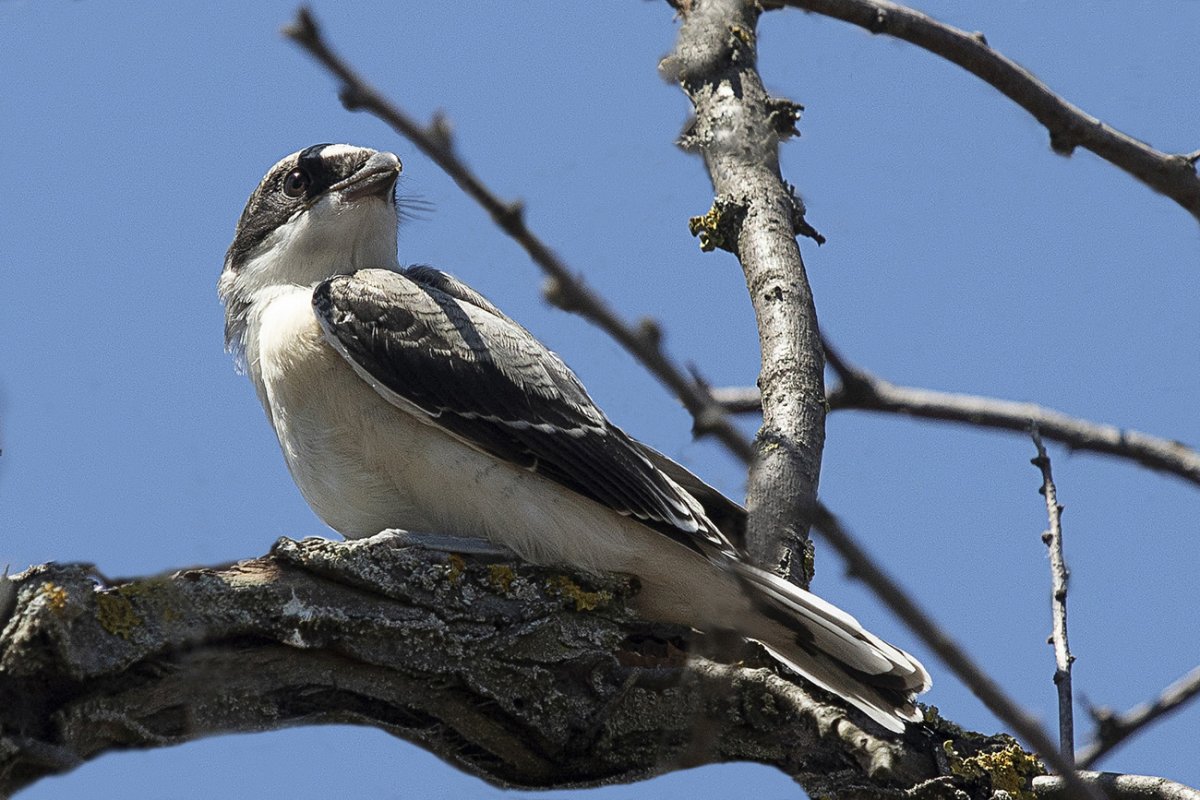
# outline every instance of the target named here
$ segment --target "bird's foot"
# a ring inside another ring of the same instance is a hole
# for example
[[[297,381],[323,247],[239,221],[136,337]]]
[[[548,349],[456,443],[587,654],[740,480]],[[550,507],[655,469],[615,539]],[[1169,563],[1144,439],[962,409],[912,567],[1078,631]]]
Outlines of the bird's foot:
[[[397,529],[387,529],[369,538],[373,540],[392,539],[397,546],[417,546],[441,552],[507,559],[517,559],[516,554],[509,549],[482,538],[427,532],[409,531]]]

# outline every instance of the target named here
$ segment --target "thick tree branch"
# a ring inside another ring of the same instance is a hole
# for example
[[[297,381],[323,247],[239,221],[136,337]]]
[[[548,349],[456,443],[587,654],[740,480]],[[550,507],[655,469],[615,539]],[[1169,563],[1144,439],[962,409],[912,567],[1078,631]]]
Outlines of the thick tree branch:
[[[222,732],[268,730],[304,724],[351,723],[379,727],[499,786],[548,788],[628,781],[702,763],[749,760],[775,765],[802,783],[810,794],[848,798],[923,797],[904,790],[946,772],[941,744],[949,739],[961,757],[1004,748],[1010,740],[918,726],[898,740],[774,673],[744,660],[734,667],[680,652],[690,632],[633,619],[625,602],[634,590],[626,578],[568,575],[556,570],[434,553],[382,535],[354,542],[280,540],[269,556],[218,568],[195,568],[160,577],[108,581],[84,565],[42,565],[15,576],[17,602],[0,624],[0,797],[111,750],[167,746]],[[943,777],[972,798],[987,798],[993,789],[987,780]]]
[[[1171,474],[1200,486],[1200,453],[1182,443],[1111,425],[1081,419],[1034,404],[894,384],[843,361],[826,342],[827,358],[842,382],[827,393],[829,410],[863,410],[904,415],[924,419],[1025,433],[1033,423],[1044,438],[1059,442],[1071,449],[1106,454],[1134,461],[1155,471]],[[759,391],[753,387],[723,387],[711,389],[713,398],[732,413],[754,413],[760,410]]]
[[[1056,669],[1053,680],[1058,691],[1060,751],[1065,761],[1074,766],[1074,726],[1071,670],[1074,658],[1069,649],[1067,622],[1067,597],[1069,572],[1065,563],[1061,519],[1063,508],[1058,502],[1056,486],[1053,479],[1051,462],[1037,427],[1032,425],[1031,433],[1038,455],[1030,462],[1040,470],[1042,478],[1041,490],[1047,510],[1048,527],[1042,538],[1048,549],[1051,572],[1052,643],[1055,655]]]
[[[486,186],[455,153],[449,124],[440,116],[424,127],[376,90],[330,48],[309,9],[301,8],[295,21],[282,31],[334,75],[343,84],[339,95],[347,110],[364,110],[384,121],[441,167],[464,192],[484,208],[497,225],[525,250],[533,262],[548,276],[543,292],[546,300],[563,310],[579,315],[609,334],[677,396],[692,415],[696,436],[713,436],[742,461],[748,464],[753,454],[752,446],[733,424],[723,409],[709,397],[707,389],[671,360],[661,347],[662,335],[658,324],[649,318],[630,325],[526,225],[521,202],[505,202]]]
[[[1098,725],[1096,739],[1079,753],[1077,759],[1081,767],[1090,767],[1133,735],[1150,724],[1179,710],[1187,703],[1200,695],[1200,666],[1169,685],[1153,702],[1140,705],[1122,714],[1118,715],[1106,709],[1093,709],[1092,714]]]
[[[777,0],[788,5],[855,24],[877,34],[882,33],[907,41],[940,56],[979,77],[1023,108],[1049,131],[1051,148],[1058,153],[1069,156],[1077,146],[1087,149],[1175,201],[1200,221],[1200,176],[1196,171],[1197,154],[1170,154],[1161,152],[1115,129],[1058,96],[1032,74],[990,47],[981,33],[970,33],[945,24],[910,8],[883,0]]]
[[[1099,772],[1082,772],[1078,775],[1087,785],[1099,789],[1111,800],[1200,800],[1200,792],[1188,786],[1159,777]],[[1033,789],[1040,800],[1063,800],[1068,797],[1065,782],[1057,776],[1041,776],[1033,779]]]
[[[748,543],[751,557],[760,564],[773,565],[797,582],[808,584],[806,561],[808,519],[817,490],[824,437],[823,359],[813,300],[795,237],[799,231],[815,235],[803,220],[803,207],[780,175],[778,157],[779,141],[794,134],[799,105],[767,95],[756,69],[756,27],[759,5],[741,0],[694,0],[680,4],[682,23],[675,48],[659,67],[665,77],[678,82],[695,107],[696,117],[681,139],[682,146],[702,153],[716,194],[712,210],[692,221],[704,247],[721,247],[735,253],[742,265],[758,325],[762,362],[759,384],[764,394],[764,414],[749,479],[747,505],[750,512]]]

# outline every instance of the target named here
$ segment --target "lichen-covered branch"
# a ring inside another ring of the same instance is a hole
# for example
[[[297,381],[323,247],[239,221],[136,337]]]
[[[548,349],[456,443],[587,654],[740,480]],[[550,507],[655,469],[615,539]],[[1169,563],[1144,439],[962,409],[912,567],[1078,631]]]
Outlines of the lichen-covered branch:
[[[734,667],[686,652],[690,632],[637,620],[624,603],[635,589],[622,576],[586,577],[548,569],[424,550],[383,535],[354,542],[281,540],[268,556],[222,567],[198,568],[152,578],[106,580],[84,565],[42,564],[13,577],[17,600],[0,623],[0,797],[114,749],[163,747],[218,733],[344,722],[379,727],[499,786],[549,788],[629,781],[697,764],[742,760],[773,764],[803,784],[810,794],[849,798],[900,797],[907,787],[938,777],[942,741],[952,740],[965,757],[1010,746],[1007,738],[958,737],[938,719],[897,739],[740,653]],[[972,798],[988,798],[991,782],[962,775],[950,778]]]
[[[906,41],[940,56],[970,72],[991,85],[1028,112],[1049,131],[1051,147],[1055,152],[1068,155],[1078,146],[1087,149],[1175,201],[1200,221],[1200,177],[1196,169],[1200,153],[1180,154],[1163,153],[1117,130],[1066,101],[1021,66],[990,47],[983,35],[955,28],[905,6],[883,0],[778,0],[788,5],[855,24],[877,34],[885,34]]]
[[[443,169],[467,195],[477,202],[506,234],[513,238],[547,276],[543,294],[548,301],[563,310],[577,314],[609,334],[677,396],[693,417],[695,436],[713,436],[740,460],[748,464],[753,454],[750,444],[721,407],[711,399],[705,386],[672,361],[662,347],[662,334],[657,322],[647,318],[634,325],[627,322],[526,225],[522,203],[502,201],[456,154],[449,124],[440,115],[429,126],[421,125],[366,81],[330,47],[310,10],[301,8],[295,21],[284,29],[284,34],[304,49],[343,84],[339,95],[347,109],[367,111],[392,127]]]
[[[1084,783],[1099,790],[1110,800],[1200,800],[1200,791],[1182,784],[1159,777],[1101,772],[1079,772],[1079,777]],[[1033,779],[1033,789],[1039,800],[1067,800],[1070,796],[1064,781],[1057,776],[1041,776]]]
[[[756,69],[758,4],[741,0],[695,0],[679,4],[682,23],[674,50],[660,65],[661,74],[680,85],[695,107],[695,118],[680,143],[702,154],[716,195],[710,212],[692,221],[704,247],[731,250],[741,262],[757,321],[761,354],[760,386],[763,394],[764,413],[749,479],[747,505],[749,510],[748,545],[751,557],[806,585],[810,576],[804,566],[809,522],[816,497],[824,439],[825,410],[823,380],[824,363],[813,299],[796,239],[797,233],[817,234],[803,222],[803,208],[791,187],[781,179],[778,160],[779,142],[794,133],[800,106],[767,94]]]

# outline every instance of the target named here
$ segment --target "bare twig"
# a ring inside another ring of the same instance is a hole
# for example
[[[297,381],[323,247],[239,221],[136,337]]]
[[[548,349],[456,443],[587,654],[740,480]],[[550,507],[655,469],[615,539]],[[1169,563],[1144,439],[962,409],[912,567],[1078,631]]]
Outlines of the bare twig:
[[[1086,785],[1100,789],[1112,800],[1200,800],[1200,791],[1179,783],[1158,777],[1100,772],[1081,772],[1077,775]],[[1033,791],[1042,800],[1063,800],[1067,795],[1065,782],[1059,776],[1041,776],[1033,778]]]
[[[759,381],[764,393],[764,414],[749,478],[747,504],[750,514],[746,542],[752,559],[806,584],[807,517],[816,496],[824,438],[823,360],[813,299],[796,239],[798,232],[819,237],[804,221],[802,205],[780,175],[778,153],[780,140],[794,134],[799,105],[767,94],[756,67],[758,4],[741,0],[695,0],[679,6],[682,22],[674,50],[659,64],[662,75],[677,82],[693,104],[696,116],[679,143],[702,154],[716,194],[710,212],[691,221],[705,249],[719,247],[735,253],[743,268],[758,327],[762,369]]]
[[[1102,757],[1108,754],[1131,736],[1155,721],[1165,717],[1182,708],[1186,703],[1200,695],[1200,667],[1197,667],[1171,684],[1153,702],[1140,705],[1118,716],[1107,709],[1095,709],[1091,712],[1098,725],[1096,740],[1083,749],[1077,756],[1078,765],[1086,768],[1092,766]]]
[[[860,410],[899,414],[925,419],[1026,433],[1031,423],[1036,424],[1043,438],[1063,443],[1071,449],[1106,454],[1134,461],[1150,469],[1174,475],[1200,487],[1200,453],[1184,444],[1133,430],[1081,419],[1033,404],[893,384],[860,368],[847,364],[826,341],[827,358],[842,382],[826,394],[830,410]],[[759,411],[759,393],[755,387],[724,387],[711,389],[712,397],[732,413],[750,413]]]
[[[1063,550],[1061,518],[1063,507],[1058,504],[1055,484],[1053,480],[1051,462],[1036,425],[1031,425],[1030,433],[1037,450],[1037,456],[1030,462],[1040,470],[1042,477],[1041,493],[1044,497],[1048,516],[1048,530],[1041,536],[1049,551],[1052,585],[1052,642],[1055,654],[1056,669],[1054,679],[1058,695],[1060,748],[1063,758],[1074,767],[1074,729],[1071,672],[1074,659],[1069,650],[1067,623],[1067,596],[1069,572],[1066,566]]]
[[[695,435],[715,437],[745,464],[754,456],[751,445],[700,383],[690,378],[686,371],[672,362],[661,347],[661,332],[652,320],[633,325],[626,322],[526,226],[521,202],[504,202],[484,184],[455,153],[449,127],[440,116],[428,126],[422,126],[357,74],[326,42],[310,10],[301,7],[294,22],[283,29],[283,34],[298,44],[342,83],[339,95],[347,110],[364,110],[384,121],[434,161],[473,199],[484,208],[500,228],[522,246],[548,277],[543,292],[548,301],[563,310],[578,314],[611,335],[680,399],[693,418]]]
[[[1079,780],[1072,763],[1062,755],[1038,722],[1005,693],[999,685],[977,665],[968,653],[955,641],[861,548],[833,514],[824,505],[817,505],[812,524],[846,561],[850,575],[863,581],[959,678],[995,715],[1010,727],[1014,734],[1025,742],[1048,764],[1064,778],[1072,796],[1078,800],[1085,798],[1098,800],[1104,796],[1093,786],[1088,786]]]
[[[1051,148],[1057,153],[1068,155],[1077,147],[1084,147],[1172,199],[1200,221],[1200,178],[1197,174],[1195,154],[1170,154],[1161,152],[1117,130],[1062,99],[1026,69],[989,47],[983,35],[955,28],[907,7],[883,0],[781,0],[787,5],[839,19],[857,25],[877,34],[882,33],[907,41],[944,58],[984,80],[1027,111],[1049,131]]]

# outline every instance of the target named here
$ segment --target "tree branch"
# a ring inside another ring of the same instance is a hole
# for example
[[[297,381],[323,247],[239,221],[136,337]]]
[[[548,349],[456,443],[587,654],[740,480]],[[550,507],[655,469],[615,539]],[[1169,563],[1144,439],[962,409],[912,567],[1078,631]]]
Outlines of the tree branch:
[[[749,478],[747,505],[750,512],[747,541],[751,558],[807,586],[811,571],[806,568],[808,517],[816,496],[824,438],[823,360],[813,299],[795,237],[799,231],[816,235],[803,220],[803,207],[779,174],[778,142],[794,133],[799,105],[767,95],[756,69],[756,28],[759,6],[742,0],[695,0],[680,5],[682,23],[674,50],[659,66],[664,77],[678,82],[695,107],[695,119],[681,138],[682,146],[702,153],[716,194],[711,211],[691,222],[706,248],[721,247],[735,253],[741,263],[756,316],[762,360],[759,382],[764,394],[764,413]]]
[[[1079,777],[1089,786],[1096,787],[1112,800],[1200,800],[1200,791],[1176,782],[1157,777],[1099,772],[1080,772]],[[1033,790],[1041,800],[1064,800],[1067,796],[1065,783],[1059,776],[1041,776],[1033,779]]]
[[[1032,404],[893,384],[860,368],[846,364],[826,341],[825,348],[830,365],[839,375],[841,383],[827,393],[829,410],[862,410],[904,415],[925,419],[1026,433],[1031,423],[1036,424],[1042,437],[1064,444],[1071,449],[1100,453],[1134,461],[1152,470],[1174,475],[1200,487],[1200,453],[1180,442],[1106,424],[1076,418],[1059,411]],[[712,397],[731,413],[759,412],[759,391],[753,387],[723,387],[711,389]]]
[[[657,323],[647,318],[634,325],[627,323],[555,253],[525,225],[523,203],[503,201],[478,178],[455,153],[450,128],[444,118],[438,115],[429,126],[422,126],[373,87],[332,50],[308,8],[300,8],[295,21],[283,29],[284,35],[298,44],[343,84],[338,96],[348,110],[364,110],[385,122],[419,149],[447,173],[464,192],[482,206],[500,228],[526,250],[532,261],[548,276],[543,291],[546,300],[561,309],[581,316],[613,337],[679,398],[693,418],[695,436],[713,436],[744,463],[749,463],[754,451],[720,406],[712,400],[703,384],[693,379],[667,356],[661,347],[662,335]]]
[[[85,565],[42,564],[13,577],[18,602],[0,627],[0,796],[112,750],[167,746],[222,732],[268,730],[304,724],[347,723],[374,726],[407,740],[498,786],[536,788],[583,786],[633,780],[697,764],[742,760],[774,764],[816,796],[902,798],[907,787],[943,775],[942,741],[966,756],[1005,747],[1010,740],[916,725],[900,740],[774,673],[742,659],[735,667],[682,653],[689,631],[636,620],[625,603],[635,590],[625,577],[568,575],[559,571],[422,550],[387,534],[352,542],[281,539],[267,556],[223,567],[197,568],[152,578],[105,580]],[[990,797],[989,782],[947,777],[971,798]]]
[[[846,561],[849,574],[863,581],[888,608],[892,610],[995,715],[1004,722],[1046,762],[1061,775],[1075,800],[1102,800],[1102,795],[1093,787],[1084,784],[1078,777],[1071,762],[1060,753],[1042,728],[1039,722],[1013,701],[993,679],[977,665],[968,653],[956,642],[860,547],[832,513],[822,505],[817,505],[813,525]]]
[[[1200,694],[1200,667],[1197,667],[1167,687],[1158,698],[1151,703],[1140,705],[1118,716],[1107,709],[1093,709],[1092,714],[1098,724],[1096,739],[1078,754],[1077,760],[1081,767],[1090,767],[1130,737],[1150,724],[1177,711]]]
[[[1051,148],[1058,154],[1070,155],[1077,146],[1087,149],[1173,200],[1200,221],[1200,176],[1196,172],[1197,154],[1166,154],[1121,132],[1062,99],[1026,69],[989,47],[983,34],[967,32],[945,24],[907,7],[882,0],[779,0],[787,5],[849,22],[877,34],[882,33],[907,41],[942,57],[981,78],[1028,112],[1049,131]]]
[[[1051,462],[1036,426],[1032,425],[1031,434],[1038,453],[1031,463],[1040,470],[1042,477],[1040,492],[1044,496],[1048,517],[1048,529],[1041,538],[1048,547],[1052,582],[1052,642],[1055,654],[1056,668],[1053,680],[1058,691],[1060,751],[1065,761],[1074,767],[1074,730],[1071,670],[1074,659],[1069,650],[1067,623],[1067,596],[1069,572],[1066,566],[1063,550],[1061,518],[1063,507],[1058,504],[1055,484],[1053,480]]]

